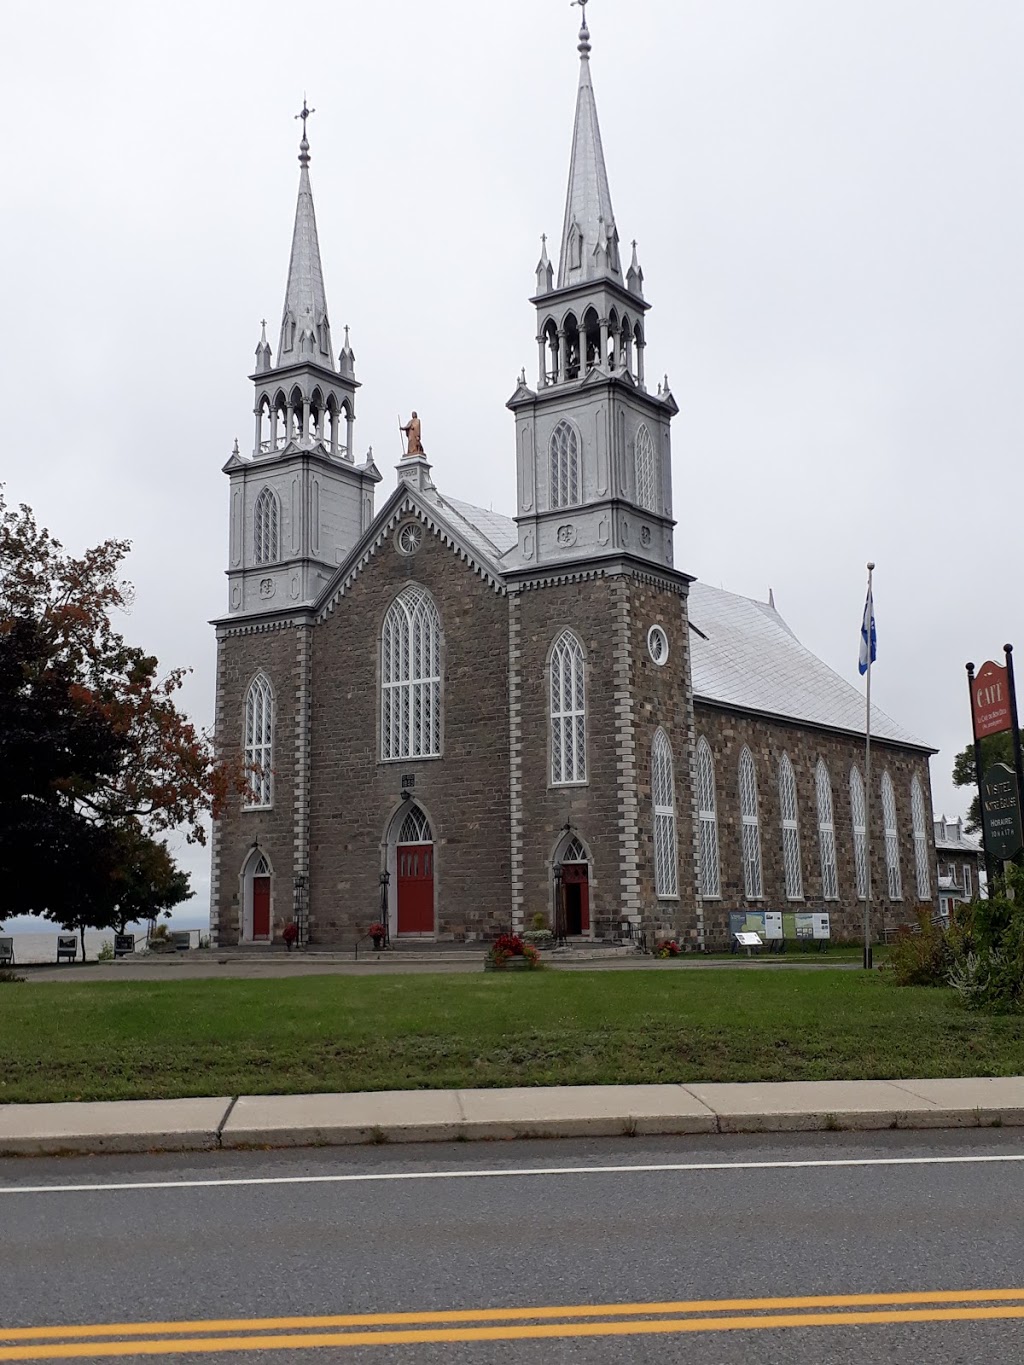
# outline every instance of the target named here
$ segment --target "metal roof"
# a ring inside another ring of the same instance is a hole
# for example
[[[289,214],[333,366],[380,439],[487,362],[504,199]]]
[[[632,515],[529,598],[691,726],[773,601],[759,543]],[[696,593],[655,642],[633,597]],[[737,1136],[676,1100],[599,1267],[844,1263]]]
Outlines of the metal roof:
[[[798,641],[778,612],[771,606],[695,581],[690,585],[690,607],[692,675],[695,698],[743,710],[765,713],[858,734],[864,733],[865,701],[860,690],[826,665]],[[875,738],[922,748],[929,747],[879,709],[872,706],[872,734]]]

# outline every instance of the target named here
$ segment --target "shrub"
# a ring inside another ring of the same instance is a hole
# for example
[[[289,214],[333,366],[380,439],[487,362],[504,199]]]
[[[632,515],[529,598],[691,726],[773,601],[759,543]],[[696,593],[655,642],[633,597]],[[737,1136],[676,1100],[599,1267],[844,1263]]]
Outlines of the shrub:
[[[110,961],[114,960],[114,951],[112,942],[108,940],[104,940],[97,955],[97,961],[102,962]]]
[[[930,909],[923,907],[917,912],[917,925],[901,926],[890,951],[889,962],[898,986],[940,986],[946,984],[953,960],[945,929],[932,922]]]
[[[26,979],[15,972],[15,971],[5,968],[0,969],[0,985],[6,984],[23,983]]]
[[[890,953],[890,966],[899,985],[950,985],[966,1009],[999,1013],[1024,1012],[1024,869],[1010,866],[1004,880],[997,882],[990,899],[955,907],[948,925],[934,924],[927,909],[920,912],[918,925],[901,931]]]
[[[660,958],[673,958],[679,956],[683,951],[681,946],[675,939],[658,941],[655,946],[655,955]]]

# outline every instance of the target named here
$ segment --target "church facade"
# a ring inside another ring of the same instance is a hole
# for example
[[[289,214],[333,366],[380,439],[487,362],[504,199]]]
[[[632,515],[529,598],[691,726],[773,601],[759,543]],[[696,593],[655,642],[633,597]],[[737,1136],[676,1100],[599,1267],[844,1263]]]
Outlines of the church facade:
[[[544,248],[536,273],[537,375],[512,394],[518,505],[514,519],[473,507],[438,490],[416,429],[393,490],[376,510],[379,470],[353,449],[358,384],[348,335],[336,358],[323,281],[303,122],[298,200],[277,360],[264,334],[256,351],[253,453],[234,452],[224,469],[230,481],[229,613],[218,621],[216,732],[220,752],[244,759],[249,783],[214,823],[211,928],[217,944],[272,942],[294,920],[302,942],[349,947],[385,914],[392,940],[475,942],[543,920],[571,941],[676,938],[695,949],[725,946],[733,913],[753,910],[828,911],[834,937],[857,937],[870,878],[877,922],[898,923],[935,898],[928,746],[876,711],[870,790],[865,767],[861,694],[800,645],[773,607],[700,584],[674,565],[671,423],[678,410],[667,381],[650,388],[646,377],[647,303],[635,245],[627,265],[621,254],[592,85],[590,37],[585,18],[579,37],[580,77],[564,224],[557,266]]]

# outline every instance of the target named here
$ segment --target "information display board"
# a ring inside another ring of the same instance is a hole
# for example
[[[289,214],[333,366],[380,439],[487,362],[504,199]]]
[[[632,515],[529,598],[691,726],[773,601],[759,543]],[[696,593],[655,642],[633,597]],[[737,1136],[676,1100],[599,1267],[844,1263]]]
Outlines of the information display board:
[[[823,912],[787,912],[783,914],[784,935],[787,940],[792,939],[800,941],[830,941],[830,916]]]
[[[763,942],[777,942],[783,939],[783,912],[765,911],[730,912],[729,922],[730,928],[730,935],[733,939],[738,933],[757,933]]]

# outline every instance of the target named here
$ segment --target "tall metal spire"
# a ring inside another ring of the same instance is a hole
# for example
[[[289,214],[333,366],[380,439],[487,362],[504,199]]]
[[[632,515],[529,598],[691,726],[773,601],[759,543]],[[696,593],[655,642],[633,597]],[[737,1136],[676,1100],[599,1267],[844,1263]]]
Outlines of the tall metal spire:
[[[295,117],[302,120],[303,130],[299,147],[300,179],[278,358],[278,366],[306,362],[316,363],[334,370],[334,359],[309,171],[310,157],[306,123],[312,112],[304,99],[303,108]]]
[[[558,277],[558,288],[603,276],[622,281],[618,242],[590,69],[591,42],[586,13],[587,0],[572,0],[581,5],[582,17],[578,48],[581,60],[578,95]]]

